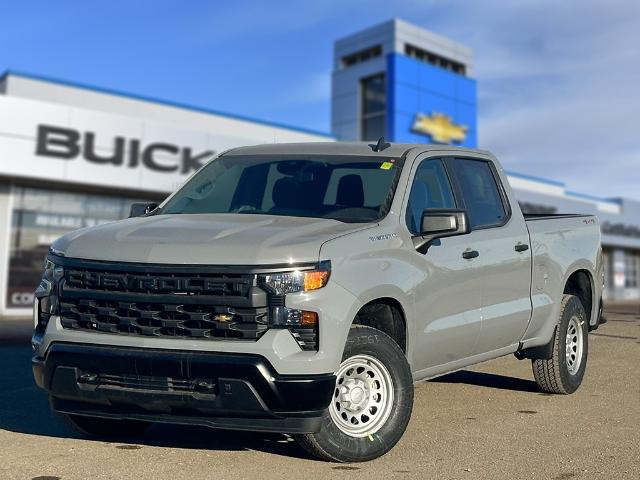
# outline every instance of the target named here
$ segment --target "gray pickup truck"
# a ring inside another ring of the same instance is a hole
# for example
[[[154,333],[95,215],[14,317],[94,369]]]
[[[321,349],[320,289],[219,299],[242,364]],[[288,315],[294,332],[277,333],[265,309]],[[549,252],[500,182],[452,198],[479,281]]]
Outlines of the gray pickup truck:
[[[73,232],[57,240],[49,251],[34,305],[33,370],[37,384],[48,392],[53,410],[64,415],[75,428],[88,435],[136,435],[153,422],[205,425],[216,428],[279,432],[294,436],[307,451],[326,460],[348,462],[371,460],[389,451],[403,435],[412,413],[414,383],[508,354],[532,361],[534,378],[542,391],[569,395],[581,385],[587,363],[588,333],[600,324],[603,267],[598,220],[590,215],[523,216],[499,162],[489,152],[434,145],[391,145],[380,140],[377,144],[355,143],[280,144],[232,149],[214,158],[160,205],[134,205],[129,219]]]

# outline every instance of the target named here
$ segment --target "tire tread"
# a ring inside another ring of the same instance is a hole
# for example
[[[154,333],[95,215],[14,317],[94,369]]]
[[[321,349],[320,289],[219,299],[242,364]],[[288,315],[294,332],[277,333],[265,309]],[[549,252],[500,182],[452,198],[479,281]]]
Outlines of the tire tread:
[[[543,392],[555,394],[561,394],[565,395],[571,393],[564,384],[560,371],[562,359],[559,356],[564,353],[563,343],[561,346],[563,339],[559,329],[560,324],[570,303],[575,300],[579,301],[574,295],[564,294],[561,302],[561,306],[558,323],[555,329],[553,351],[551,359],[536,359],[532,360],[532,368],[535,380],[538,386]]]

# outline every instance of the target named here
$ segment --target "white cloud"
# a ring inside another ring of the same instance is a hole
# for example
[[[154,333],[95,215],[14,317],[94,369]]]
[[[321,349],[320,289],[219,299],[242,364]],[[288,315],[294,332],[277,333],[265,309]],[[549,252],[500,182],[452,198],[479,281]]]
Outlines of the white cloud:
[[[471,45],[476,52],[476,70],[479,88],[479,134],[481,147],[493,150],[509,169],[565,181],[569,189],[604,196],[627,196],[640,199],[640,90],[640,30],[638,26],[640,2],[557,2],[538,1],[519,3],[487,2],[466,3],[454,9],[458,18],[444,17],[438,27],[439,31]]]

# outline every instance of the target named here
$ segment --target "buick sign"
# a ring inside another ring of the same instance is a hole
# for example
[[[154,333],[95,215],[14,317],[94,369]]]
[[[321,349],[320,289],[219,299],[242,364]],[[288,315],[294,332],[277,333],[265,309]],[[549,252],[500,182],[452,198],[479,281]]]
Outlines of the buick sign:
[[[203,167],[203,162],[216,152],[210,150],[195,153],[188,147],[181,147],[170,143],[158,142],[141,145],[140,140],[116,136],[112,141],[112,152],[108,154],[97,153],[96,144],[96,134],[92,132],[82,132],[74,129],[48,125],[38,125],[37,130],[36,155],[68,160],[72,160],[81,157],[86,161],[97,164],[108,164],[130,168],[136,168],[142,166],[156,172],[178,172],[182,174],[188,174]],[[159,154],[170,158],[159,161],[157,157]]]

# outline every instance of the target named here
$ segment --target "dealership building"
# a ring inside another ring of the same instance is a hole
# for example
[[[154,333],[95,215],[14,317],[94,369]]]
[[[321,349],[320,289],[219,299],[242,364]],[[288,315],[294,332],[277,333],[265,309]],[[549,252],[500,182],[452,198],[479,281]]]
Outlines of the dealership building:
[[[155,99],[12,72],[0,76],[0,318],[16,318],[30,315],[34,287],[38,283],[42,261],[52,240],[77,228],[99,224],[127,217],[131,203],[138,201],[159,201],[176,188],[212,154],[236,146],[262,143],[349,140],[375,140],[381,135],[393,142],[434,143],[477,147],[477,99],[472,52],[467,47],[400,20],[392,20],[335,41],[332,80],[331,135]],[[543,213],[594,213],[602,224],[606,274],[606,299],[640,300],[640,202],[627,199],[603,199],[566,190],[564,183],[508,172],[510,183],[525,211]]]

